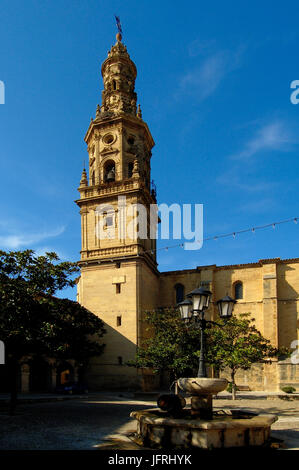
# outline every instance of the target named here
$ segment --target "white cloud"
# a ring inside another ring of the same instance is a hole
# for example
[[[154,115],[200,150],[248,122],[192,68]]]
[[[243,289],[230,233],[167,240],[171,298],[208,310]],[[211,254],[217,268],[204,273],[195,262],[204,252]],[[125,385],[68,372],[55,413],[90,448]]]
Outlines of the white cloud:
[[[247,159],[253,156],[262,151],[273,150],[280,150],[285,151],[289,149],[290,145],[295,142],[290,132],[282,121],[275,121],[264,125],[259,129],[258,129],[255,135],[245,143],[243,150],[237,153],[232,155],[231,158],[236,159]]]
[[[179,81],[179,94],[192,94],[197,100],[202,101],[215,92],[227,74],[234,70],[240,65],[240,58],[243,52],[243,47],[240,47],[236,52],[224,51],[217,52],[204,59],[202,63],[185,74]]]
[[[240,211],[244,212],[257,213],[267,213],[271,210],[275,208],[277,210],[279,204],[276,200],[269,198],[264,198],[266,199],[253,200],[245,204],[240,205]]]
[[[55,252],[61,260],[67,260],[68,258],[64,256],[60,250],[58,251],[54,248],[47,246],[43,247],[39,247],[34,249],[35,255],[38,256],[43,256],[47,253],[51,252]]]
[[[223,184],[230,187],[237,188],[242,191],[252,192],[267,191],[277,188],[280,184],[278,182],[268,181],[261,179],[257,179],[248,169],[244,168],[243,164],[241,168],[239,165],[235,165],[235,166],[228,170],[217,177],[217,183]]]
[[[66,227],[62,226],[54,230],[46,232],[27,233],[17,233],[2,235],[0,235],[0,247],[3,249],[16,250],[24,247],[29,248],[38,243],[46,239],[56,237],[60,235],[64,232]]]
[[[227,60],[224,54],[217,54],[205,60],[200,67],[189,72],[181,79],[180,84],[181,90],[189,92],[195,93],[199,100],[203,100],[212,94],[216,90],[227,71]]]
[[[269,192],[277,189],[282,184],[277,181],[267,181],[260,175],[255,175],[255,165],[253,165],[253,160],[259,153],[267,151],[287,151],[292,149],[292,145],[297,143],[290,128],[286,123],[281,120],[276,120],[265,124],[259,124],[259,127],[251,138],[246,141],[241,150],[237,153],[230,155],[230,159],[235,160],[234,164],[230,166],[229,170],[217,177],[217,182],[233,188],[237,188],[242,191],[251,193],[258,192]],[[248,210],[262,209],[262,206],[270,206],[273,202],[268,200],[258,204],[254,203],[248,206]]]

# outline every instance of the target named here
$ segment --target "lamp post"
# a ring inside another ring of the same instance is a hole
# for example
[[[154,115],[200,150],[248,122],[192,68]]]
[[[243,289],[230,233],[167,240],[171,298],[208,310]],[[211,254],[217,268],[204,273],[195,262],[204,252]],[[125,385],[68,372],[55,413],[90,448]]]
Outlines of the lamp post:
[[[205,310],[207,310],[209,306],[212,294],[212,292],[201,287],[195,289],[188,294],[186,299],[178,304],[180,310],[181,318],[187,323],[195,322],[193,323],[200,328],[200,338],[201,344],[198,373],[197,377],[202,378],[206,378],[207,374],[205,362],[205,330],[208,324],[217,324],[216,322],[204,319]],[[227,295],[216,302],[218,307],[220,318],[227,319],[232,316],[233,308],[236,301]]]

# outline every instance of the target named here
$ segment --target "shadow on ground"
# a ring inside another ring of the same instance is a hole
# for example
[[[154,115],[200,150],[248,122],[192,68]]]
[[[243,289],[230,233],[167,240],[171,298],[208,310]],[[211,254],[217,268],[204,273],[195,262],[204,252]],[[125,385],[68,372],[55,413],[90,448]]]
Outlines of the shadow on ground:
[[[9,416],[5,410],[0,413],[0,450],[44,450],[52,449],[56,450],[79,449],[93,449],[103,441],[107,435],[118,433],[119,428],[127,424],[134,431],[136,427],[134,421],[129,418],[130,412],[137,409],[143,409],[146,405],[133,403],[93,400],[84,399],[51,403],[39,403],[18,405],[16,416]]]

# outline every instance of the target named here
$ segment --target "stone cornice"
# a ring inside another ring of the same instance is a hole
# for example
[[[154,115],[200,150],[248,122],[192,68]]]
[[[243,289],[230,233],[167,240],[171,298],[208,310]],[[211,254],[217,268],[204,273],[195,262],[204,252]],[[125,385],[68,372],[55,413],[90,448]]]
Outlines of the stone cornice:
[[[261,267],[266,264],[280,264],[299,263],[299,258],[282,259],[278,258],[271,259],[262,259],[257,262],[241,264],[229,265],[219,266],[215,265],[203,266],[199,266],[195,269],[190,269],[171,271],[162,272],[161,274],[162,276],[173,275],[185,274],[192,273],[197,273],[201,271],[199,270],[206,269],[212,269],[215,271],[233,269],[237,269],[252,268]]]
[[[99,185],[79,187],[78,190],[80,192],[81,198],[75,201],[77,205],[81,206],[85,203],[94,202],[100,199],[104,199],[111,198],[115,199],[116,196],[121,195],[129,194],[131,195],[135,193],[137,194],[141,192],[147,204],[156,203],[156,200],[152,196],[149,191],[145,186],[142,180],[135,178],[136,179],[131,178],[126,180],[116,181],[112,183],[103,184]]]
[[[154,147],[155,143],[148,127],[146,123],[141,119],[137,117],[127,114],[123,113],[114,117],[110,117],[106,119],[102,119],[92,120],[86,133],[84,139],[87,144],[91,135],[92,131],[96,129],[103,129],[106,127],[111,127],[111,125],[119,125],[125,124],[134,127],[138,129],[143,128],[144,131],[149,143],[150,147]]]
[[[171,271],[160,272],[161,276],[176,275],[185,274],[196,273],[200,272],[196,269],[187,269],[183,270],[179,270]]]
[[[104,267],[108,267],[117,262],[124,263],[138,262],[142,262],[146,263],[149,268],[158,276],[161,276],[157,268],[157,263],[146,253],[141,253],[139,254],[135,253],[129,254],[122,256],[118,253],[110,254],[106,258],[102,258],[102,254],[100,257],[96,257],[84,259],[79,260],[77,263],[81,270],[90,268],[94,269],[95,266]],[[134,246],[139,246],[138,244]],[[81,250],[81,254],[83,253]]]

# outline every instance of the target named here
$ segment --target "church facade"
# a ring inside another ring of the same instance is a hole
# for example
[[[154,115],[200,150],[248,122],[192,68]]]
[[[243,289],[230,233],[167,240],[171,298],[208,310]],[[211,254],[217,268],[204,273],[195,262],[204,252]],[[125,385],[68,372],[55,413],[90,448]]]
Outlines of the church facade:
[[[270,259],[242,265],[224,266],[200,266],[195,269],[166,272],[159,272],[156,257],[156,239],[139,237],[135,229],[136,209],[126,218],[122,215],[126,205],[145,207],[146,227],[150,230],[151,207],[156,204],[156,191],[151,185],[151,159],[154,142],[147,124],[143,121],[135,90],[136,68],[118,34],[116,43],[110,50],[101,70],[104,86],[101,105],[97,107],[95,118],[91,121],[85,137],[89,157],[88,170],[83,170],[79,188],[80,197],[76,202],[80,209],[81,221],[81,273],[78,283],[77,300],[104,321],[107,333],[105,337],[106,348],[103,355],[91,361],[87,374],[90,389],[115,388],[135,389],[141,387],[148,389],[157,387],[156,378],[148,371],[142,371],[126,366],[126,362],[134,358],[137,346],[141,344],[145,336],[144,312],[159,307],[173,306],[195,287],[206,286],[213,292],[213,300],[206,316],[211,319],[217,318],[215,301],[227,293],[236,299],[235,314],[250,313],[255,320],[256,326],[266,338],[270,339],[273,345],[289,347],[299,338],[298,294],[299,290],[299,258],[287,260]],[[258,390],[277,390],[284,385],[292,385],[299,388],[299,364],[291,358],[282,361],[254,365],[250,370],[237,375],[237,383]],[[129,237],[124,225],[132,221],[133,229]]]

